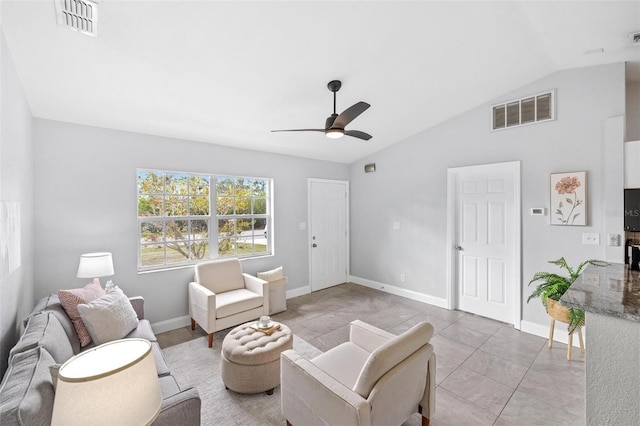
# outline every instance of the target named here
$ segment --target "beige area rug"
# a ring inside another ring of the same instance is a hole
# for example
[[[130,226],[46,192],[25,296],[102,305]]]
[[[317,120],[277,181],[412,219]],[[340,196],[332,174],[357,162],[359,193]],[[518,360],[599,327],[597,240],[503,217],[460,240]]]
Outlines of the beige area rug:
[[[285,425],[285,420],[281,413],[280,404],[280,388],[276,387],[272,396],[264,393],[245,395],[226,390],[220,376],[220,354],[222,341],[228,330],[214,334],[214,343],[213,348],[208,348],[206,337],[199,338],[177,345],[163,349],[163,353],[172,373],[182,388],[197,387],[202,402],[201,413],[201,424],[205,426],[214,425],[218,426],[237,425]],[[313,358],[323,352],[302,339],[294,335],[293,349],[308,358]]]

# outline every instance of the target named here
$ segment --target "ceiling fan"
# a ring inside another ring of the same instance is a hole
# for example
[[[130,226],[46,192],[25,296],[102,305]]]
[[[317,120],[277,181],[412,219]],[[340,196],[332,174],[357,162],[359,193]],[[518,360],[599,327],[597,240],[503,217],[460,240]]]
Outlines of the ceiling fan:
[[[272,130],[272,132],[323,132],[328,138],[336,139],[345,135],[350,136],[364,140],[370,140],[372,136],[364,132],[357,130],[344,130],[347,125],[370,107],[369,103],[363,102],[359,102],[348,108],[338,115],[336,112],[336,93],[341,87],[342,83],[338,80],[333,80],[328,83],[327,87],[333,94],[333,114],[326,119],[325,125],[325,129],[299,129],[277,130]]]

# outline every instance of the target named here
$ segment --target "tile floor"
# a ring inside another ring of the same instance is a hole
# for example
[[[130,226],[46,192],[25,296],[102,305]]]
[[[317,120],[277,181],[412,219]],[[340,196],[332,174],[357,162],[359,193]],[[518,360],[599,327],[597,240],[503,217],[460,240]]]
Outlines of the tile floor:
[[[434,346],[437,358],[437,371],[436,412],[431,424],[435,426],[446,425],[585,425],[585,355],[575,349],[572,362],[566,361],[566,345],[555,342],[552,349],[547,348],[546,339],[517,331],[509,325],[459,311],[451,311],[354,284],[349,283],[287,300],[287,311],[274,315],[274,319],[287,324],[294,333],[320,349],[325,351],[347,340],[350,320],[359,319],[398,335],[420,321],[427,320],[435,326],[435,334],[431,341]],[[188,327],[157,335],[160,345],[165,348],[205,334],[198,326],[193,332]],[[417,417],[405,424],[419,424]]]

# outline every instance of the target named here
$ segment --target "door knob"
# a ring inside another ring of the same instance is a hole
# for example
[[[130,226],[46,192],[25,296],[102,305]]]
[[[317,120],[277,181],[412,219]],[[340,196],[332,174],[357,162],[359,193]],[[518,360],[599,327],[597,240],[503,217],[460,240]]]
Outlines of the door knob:
[[[317,247],[317,245],[318,244],[314,243],[312,245],[313,248]]]
[[[454,248],[458,251],[463,251],[463,248],[459,245],[458,245]]]

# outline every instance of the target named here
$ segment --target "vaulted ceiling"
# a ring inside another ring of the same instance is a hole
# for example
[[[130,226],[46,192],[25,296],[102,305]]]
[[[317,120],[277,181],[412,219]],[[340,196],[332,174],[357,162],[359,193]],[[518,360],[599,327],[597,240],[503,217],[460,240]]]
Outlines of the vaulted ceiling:
[[[640,48],[632,45],[628,33],[640,31],[640,1],[406,1],[136,1],[98,0],[98,37],[87,36],[57,24],[54,0],[2,1],[0,12],[2,28],[33,113],[35,117],[319,159],[349,163],[398,142],[523,85],[560,70],[623,61],[631,62],[630,78],[640,79]],[[332,140],[319,133],[270,133],[271,129],[323,127],[334,106],[326,84],[335,78],[344,82],[337,99],[338,112],[361,100],[373,106],[348,126],[374,135],[370,142],[348,137]]]

